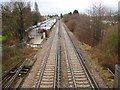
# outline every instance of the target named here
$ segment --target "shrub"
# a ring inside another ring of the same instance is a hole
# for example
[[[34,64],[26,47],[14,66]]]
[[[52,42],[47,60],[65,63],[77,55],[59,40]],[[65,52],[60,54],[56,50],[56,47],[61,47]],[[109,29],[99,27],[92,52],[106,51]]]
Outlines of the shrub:
[[[70,20],[69,20],[67,24],[68,28],[73,32],[76,26],[76,22],[78,22],[74,19]]]
[[[118,48],[118,38],[119,40],[118,35],[118,26],[116,25],[117,26],[113,26],[109,28],[108,29],[102,40],[100,48],[101,47],[104,51],[105,49],[105,52],[112,55],[113,56],[117,56]]]
[[[99,60],[100,64],[104,67],[108,67],[112,69],[113,71],[115,67],[114,67],[117,62],[118,56],[118,38],[119,40],[118,35],[118,26],[117,25],[115,26],[109,27],[106,33],[103,37],[102,41],[101,42],[98,46],[97,48],[100,50],[96,52],[96,50],[94,54],[97,55],[95,56],[99,58]]]

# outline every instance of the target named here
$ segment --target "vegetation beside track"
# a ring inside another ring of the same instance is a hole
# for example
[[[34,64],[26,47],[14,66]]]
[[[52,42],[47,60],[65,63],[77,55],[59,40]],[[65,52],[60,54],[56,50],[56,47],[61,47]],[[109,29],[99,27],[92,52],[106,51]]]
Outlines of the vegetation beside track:
[[[2,64],[1,62],[2,70],[3,74],[9,70],[12,67],[16,64],[21,60],[25,60],[26,58],[31,60],[35,53],[38,49],[30,47],[25,46],[21,47],[18,47],[16,46],[22,43],[27,41],[26,38],[26,30],[34,25],[35,25],[39,22],[44,20],[44,17],[40,14],[37,2],[34,3],[34,10],[32,10],[32,3],[30,2],[4,2],[2,3],[1,4],[2,22],[2,33],[0,37],[0,47],[2,48],[1,53],[2,51]]]

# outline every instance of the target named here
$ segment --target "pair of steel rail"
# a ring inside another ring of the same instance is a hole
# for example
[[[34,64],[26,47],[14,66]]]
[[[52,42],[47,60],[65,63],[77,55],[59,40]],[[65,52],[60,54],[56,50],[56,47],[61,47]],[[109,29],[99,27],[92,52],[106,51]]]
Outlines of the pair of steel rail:
[[[90,83],[91,87],[99,90],[100,88],[98,84],[94,78],[93,77],[88,67],[88,66],[85,61],[81,54],[79,49],[78,48],[76,44],[78,44],[74,41],[77,41],[75,39],[71,37],[68,31],[69,31],[69,30],[65,24],[63,24],[64,27],[67,33],[67,34],[69,37],[71,41],[73,47],[78,59],[80,64],[81,64],[88,79]],[[77,88],[76,83],[75,85],[75,80],[74,83],[75,88]],[[68,58],[69,60],[69,55]],[[74,77],[73,78],[74,80]]]

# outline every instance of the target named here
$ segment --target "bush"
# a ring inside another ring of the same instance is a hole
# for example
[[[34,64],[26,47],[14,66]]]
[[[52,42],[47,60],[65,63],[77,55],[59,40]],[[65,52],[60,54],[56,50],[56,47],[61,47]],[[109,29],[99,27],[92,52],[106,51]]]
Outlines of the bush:
[[[90,17],[85,14],[74,14],[70,16],[69,15],[65,15],[64,17],[64,21],[68,27],[74,34],[78,39],[79,40],[82,42],[86,43],[90,45],[91,45],[92,41],[91,35],[90,24]]]
[[[113,71],[115,67],[116,62],[117,64],[118,54],[118,38],[119,40],[118,35],[118,26],[116,25],[117,26],[113,26],[109,28],[108,29],[106,33],[103,37],[102,41],[101,42],[98,46],[97,48],[100,50],[94,52],[94,54],[97,55],[95,56],[99,58],[99,63],[104,67],[108,67],[112,69]]]
[[[118,35],[118,26],[116,25],[117,26],[113,26],[109,28],[108,29],[105,35],[104,36],[100,46],[101,48],[101,49],[105,50],[105,52],[112,55],[113,56],[117,56],[118,48],[118,38],[119,40]]]
[[[70,20],[69,20],[67,24],[68,27],[73,33],[76,26],[77,21],[74,19]]]

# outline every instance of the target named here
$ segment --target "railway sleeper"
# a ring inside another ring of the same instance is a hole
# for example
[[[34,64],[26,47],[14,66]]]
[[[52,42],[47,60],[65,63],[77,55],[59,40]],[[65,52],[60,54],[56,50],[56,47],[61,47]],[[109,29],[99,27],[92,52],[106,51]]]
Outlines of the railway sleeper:
[[[77,87],[80,88],[91,88],[91,86],[89,85],[80,85],[82,84],[78,85],[77,83]]]
[[[75,78],[86,78],[86,75],[81,75],[79,76],[75,76]]]
[[[23,68],[21,71],[26,72],[28,72],[30,69]]]
[[[33,66],[31,65],[27,65],[29,66],[25,66],[22,68],[29,69]]]
[[[52,85],[54,83],[50,81],[41,81],[41,86],[42,84],[47,85]]]
[[[53,88],[53,85],[40,85],[40,88]]]
[[[28,72],[29,71],[25,72],[27,71],[21,71],[20,74],[27,74]]]
[[[54,76],[54,73],[44,73],[44,76]]]
[[[12,70],[8,73],[11,74],[15,74],[17,70]]]
[[[53,82],[53,79],[44,79],[43,77],[42,81],[45,82]]]

